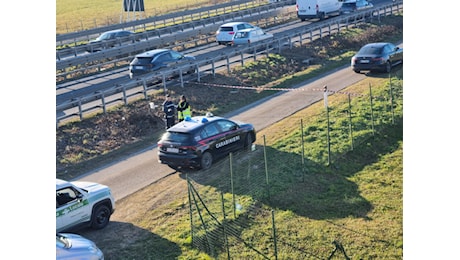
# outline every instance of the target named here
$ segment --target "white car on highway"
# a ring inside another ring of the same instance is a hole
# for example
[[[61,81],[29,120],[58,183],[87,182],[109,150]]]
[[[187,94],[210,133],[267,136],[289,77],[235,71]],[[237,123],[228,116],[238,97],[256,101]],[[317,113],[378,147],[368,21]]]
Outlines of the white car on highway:
[[[259,28],[247,22],[231,22],[221,25],[219,28],[216,32],[216,40],[219,45],[231,45],[233,40],[234,36],[238,31],[246,29]]]
[[[258,42],[266,40],[273,39],[273,34],[265,32],[265,31],[260,28],[254,28],[250,29],[246,29],[238,31],[234,36],[232,41],[232,45],[249,45]]]

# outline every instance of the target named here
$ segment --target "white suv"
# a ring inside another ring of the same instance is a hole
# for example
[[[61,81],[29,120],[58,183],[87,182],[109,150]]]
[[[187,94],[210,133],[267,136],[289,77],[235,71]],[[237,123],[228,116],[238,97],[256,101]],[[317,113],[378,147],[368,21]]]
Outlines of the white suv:
[[[216,32],[216,40],[219,45],[231,45],[233,40],[234,35],[239,31],[244,29],[259,28],[256,26],[254,26],[249,23],[245,22],[231,22],[221,25],[219,28]]]
[[[110,217],[113,213],[115,209],[115,202],[109,187],[101,184],[89,182],[70,182],[59,179],[56,179],[56,232],[66,231],[81,226],[88,226],[97,229],[102,229],[109,223]]]

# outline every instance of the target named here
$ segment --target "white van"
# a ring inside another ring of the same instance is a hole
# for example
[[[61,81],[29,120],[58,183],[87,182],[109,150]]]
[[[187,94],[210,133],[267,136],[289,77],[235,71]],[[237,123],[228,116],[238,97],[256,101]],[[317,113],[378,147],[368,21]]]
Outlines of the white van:
[[[313,18],[325,19],[327,17],[340,15],[341,11],[342,4],[342,0],[296,0],[296,9],[298,18],[302,21]]]

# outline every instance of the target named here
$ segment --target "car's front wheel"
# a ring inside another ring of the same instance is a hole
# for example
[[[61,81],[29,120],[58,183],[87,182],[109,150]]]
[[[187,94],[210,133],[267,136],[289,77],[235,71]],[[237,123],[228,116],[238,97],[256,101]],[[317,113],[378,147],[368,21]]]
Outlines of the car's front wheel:
[[[97,206],[94,210],[92,214],[91,225],[92,228],[97,229],[101,229],[105,227],[109,223],[110,217],[110,210],[108,206],[104,204],[102,204]]]
[[[200,164],[202,169],[205,170],[209,169],[211,166],[213,162],[213,160],[212,156],[210,152],[204,152],[201,158],[201,160]]]
[[[253,141],[252,135],[248,133],[245,139],[244,146],[243,148],[247,150],[250,150],[252,145]]]
[[[390,73],[392,66],[390,62],[391,61],[387,61],[386,65],[385,66],[385,71],[386,73]]]

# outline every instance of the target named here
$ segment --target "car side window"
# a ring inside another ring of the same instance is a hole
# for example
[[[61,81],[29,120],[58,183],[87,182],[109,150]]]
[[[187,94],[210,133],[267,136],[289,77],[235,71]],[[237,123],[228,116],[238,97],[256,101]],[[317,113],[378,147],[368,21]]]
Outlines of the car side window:
[[[384,48],[383,53],[391,53],[393,50],[391,46],[390,45],[386,45]]]
[[[127,31],[122,31],[124,32],[120,32],[118,35],[118,37],[125,37],[131,34]]]
[[[179,53],[175,52],[171,52],[171,55],[172,59],[177,60],[181,59],[182,57],[183,56]]]
[[[79,192],[71,187],[69,187],[59,190],[56,191],[56,207],[59,207],[77,199],[80,197],[80,192]]]
[[[248,38],[249,36],[249,32],[238,32],[235,36],[235,38]]]
[[[165,54],[160,54],[157,58],[156,60],[155,58],[155,62],[157,62],[161,63],[166,62],[170,60],[171,60],[171,55],[168,53],[163,53]]]
[[[218,134],[219,132],[218,127],[217,129],[216,124],[212,123],[204,127],[202,134],[199,134],[204,138],[211,137]]]
[[[221,128],[221,132],[227,132],[236,129],[236,124],[232,122],[226,120],[222,120],[217,122],[217,125],[218,123],[220,130]]]

